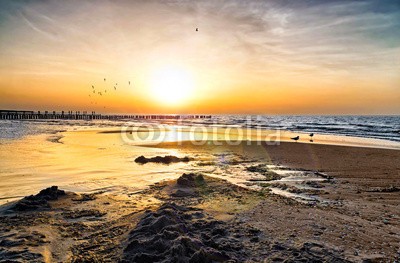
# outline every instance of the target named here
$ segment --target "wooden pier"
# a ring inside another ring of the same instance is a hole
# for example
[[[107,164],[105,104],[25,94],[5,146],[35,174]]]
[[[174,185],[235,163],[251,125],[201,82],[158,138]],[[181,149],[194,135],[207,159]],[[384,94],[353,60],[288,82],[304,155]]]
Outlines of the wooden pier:
[[[156,115],[118,114],[99,114],[94,111],[90,112],[84,111],[63,111],[59,112],[53,111],[32,111],[10,110],[0,110],[0,119],[13,120],[31,120],[35,119],[39,120],[44,119],[54,119],[77,120],[108,120],[131,119],[140,119],[163,120],[192,119],[205,119],[212,117],[209,115]]]

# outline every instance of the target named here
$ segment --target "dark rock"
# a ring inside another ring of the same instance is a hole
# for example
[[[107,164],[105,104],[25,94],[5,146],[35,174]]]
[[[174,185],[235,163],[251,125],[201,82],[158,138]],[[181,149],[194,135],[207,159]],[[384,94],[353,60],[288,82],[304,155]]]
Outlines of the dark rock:
[[[63,196],[66,194],[64,190],[59,190],[57,186],[53,186],[51,187],[50,187],[40,191],[37,195],[33,195],[25,197],[16,203],[12,209],[16,211],[26,211],[40,209],[50,208],[50,206],[49,201],[56,200],[61,196]]]
[[[59,196],[61,196],[65,195],[65,191],[64,190],[60,190],[59,191],[58,186],[53,186],[51,187],[50,187],[40,191],[39,194],[36,195],[36,197],[41,197],[47,200],[57,200]]]
[[[142,155],[142,156],[137,157],[135,160],[136,163],[139,163],[144,164],[148,162],[148,159]]]
[[[187,157],[179,158],[179,157],[167,155],[168,156],[161,157],[163,156],[159,156],[148,158],[141,156],[137,157],[135,160],[136,163],[145,164],[150,162],[167,164],[179,162],[187,162],[191,161],[191,158]]]
[[[204,176],[191,173],[188,174],[184,174],[180,177],[177,180],[177,184],[181,186],[191,187],[195,187],[200,186],[205,184]]]

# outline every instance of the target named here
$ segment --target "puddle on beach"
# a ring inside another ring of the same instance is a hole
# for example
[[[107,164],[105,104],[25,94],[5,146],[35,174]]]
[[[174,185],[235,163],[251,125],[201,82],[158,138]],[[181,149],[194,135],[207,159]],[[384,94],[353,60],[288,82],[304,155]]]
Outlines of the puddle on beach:
[[[321,198],[320,193],[326,192],[326,184],[333,182],[332,178],[325,174],[318,172],[303,170],[296,170],[281,166],[270,165],[257,161],[234,161],[234,163],[225,162],[218,162],[218,157],[215,162],[202,162],[195,171],[203,173],[207,175],[224,179],[239,186],[258,191],[262,191],[268,189],[271,193],[292,199],[302,203],[312,204],[316,203],[327,204],[331,201]],[[225,154],[224,159],[229,158]]]

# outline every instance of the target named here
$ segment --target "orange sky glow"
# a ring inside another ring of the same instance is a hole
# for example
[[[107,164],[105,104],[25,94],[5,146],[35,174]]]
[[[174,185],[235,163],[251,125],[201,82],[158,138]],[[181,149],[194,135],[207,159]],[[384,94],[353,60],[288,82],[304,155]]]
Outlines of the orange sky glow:
[[[373,1],[310,1],[297,1],[292,4],[284,4],[280,1],[99,1],[10,1],[0,5],[0,109],[52,110],[81,110],[114,113],[187,113],[300,114],[400,114],[400,36],[393,36],[393,32],[400,31],[400,6],[395,4],[393,8],[377,9]]]

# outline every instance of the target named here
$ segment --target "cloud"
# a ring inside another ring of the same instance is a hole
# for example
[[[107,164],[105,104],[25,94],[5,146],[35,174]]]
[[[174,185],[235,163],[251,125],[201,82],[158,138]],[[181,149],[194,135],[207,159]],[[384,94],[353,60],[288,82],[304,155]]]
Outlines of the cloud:
[[[58,38],[57,33],[50,29],[43,29],[37,24],[45,24],[46,27],[51,27],[51,23],[53,23],[53,21],[49,18],[43,15],[38,14],[40,15],[31,16],[22,11],[21,13],[20,11],[20,15],[29,27],[40,34],[52,40],[58,40]],[[40,22],[34,22],[35,20]]]
[[[318,74],[329,75],[357,73],[361,70],[365,71],[398,70],[398,64],[393,60],[400,45],[400,37],[392,33],[400,30],[400,7],[393,1],[387,1],[391,9],[379,7],[378,2],[373,0],[359,1],[324,1],[320,0],[304,1],[247,1],[243,0],[229,1],[213,1],[209,0],[197,1],[100,1],[45,1],[19,2],[12,8],[12,12],[18,11],[23,23],[14,17],[8,17],[8,21],[2,29],[9,27],[15,32],[3,48],[10,54],[30,57],[34,60],[45,58],[52,66],[59,62],[64,68],[80,61],[92,61],[88,67],[119,67],[128,55],[139,64],[154,63],[154,61],[180,61],[204,69],[211,68],[223,71],[228,69],[227,64],[234,70],[260,75],[274,74],[279,71],[283,74]],[[197,33],[193,30],[197,27],[201,30]],[[88,71],[96,71],[100,69],[88,69]],[[29,47],[21,43],[30,43]]]

